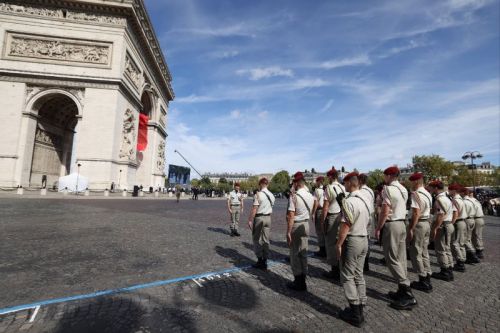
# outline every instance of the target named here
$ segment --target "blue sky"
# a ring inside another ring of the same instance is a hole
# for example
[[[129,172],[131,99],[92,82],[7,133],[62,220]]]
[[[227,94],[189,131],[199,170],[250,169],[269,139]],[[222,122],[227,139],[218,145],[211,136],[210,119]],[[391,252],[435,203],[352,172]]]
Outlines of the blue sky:
[[[458,160],[466,150],[479,150],[485,156],[483,160],[499,164],[500,147],[499,44],[499,0],[384,1],[186,0],[145,0],[172,75],[176,98],[170,105],[168,122],[167,163],[186,165],[173,151],[180,150],[200,172],[275,172],[282,169],[293,171],[307,169],[325,170],[334,165],[366,171],[395,164],[406,165],[414,154],[439,154],[450,160]]]

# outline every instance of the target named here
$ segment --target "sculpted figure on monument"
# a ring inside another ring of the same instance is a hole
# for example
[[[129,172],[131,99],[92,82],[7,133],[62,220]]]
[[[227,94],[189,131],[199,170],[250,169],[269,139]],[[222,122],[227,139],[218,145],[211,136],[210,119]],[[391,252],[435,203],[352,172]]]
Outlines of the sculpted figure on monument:
[[[159,171],[163,171],[165,166],[165,142],[163,141],[161,141],[158,146],[158,151],[157,156],[158,154],[157,164],[157,168]]]
[[[121,158],[127,158],[130,160],[134,159],[135,153],[136,136],[135,129],[135,117],[132,110],[127,109],[124,116],[123,131],[122,130],[123,138],[121,149],[119,156]]]

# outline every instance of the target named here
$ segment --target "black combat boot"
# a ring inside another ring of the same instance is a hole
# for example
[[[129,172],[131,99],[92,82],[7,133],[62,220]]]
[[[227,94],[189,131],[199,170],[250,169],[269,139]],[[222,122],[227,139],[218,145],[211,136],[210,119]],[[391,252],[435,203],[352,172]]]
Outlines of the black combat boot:
[[[294,280],[293,282],[289,282],[287,283],[287,287],[293,290],[298,291],[307,291],[307,286],[305,280],[305,275],[297,275],[299,276],[294,276]]]
[[[434,290],[433,289],[433,287],[431,283],[431,274],[429,274],[426,276],[426,280],[425,281],[430,291]]]
[[[473,251],[467,251],[466,254],[466,259],[465,263],[467,264],[471,264],[471,265],[475,264],[480,263],[480,261],[479,259]]]
[[[419,275],[419,281],[417,281],[411,282],[410,286],[413,290],[414,289],[426,292],[426,293],[430,293],[432,290],[432,286],[429,286],[427,282],[427,276],[423,277]]]
[[[446,281],[452,281],[449,276],[447,268],[441,268],[441,270],[440,272],[436,272],[432,273],[432,278],[441,280]]]
[[[236,230],[235,229],[234,234],[235,236],[239,237],[242,235]]]
[[[399,283],[398,288],[396,292],[389,291],[388,293],[388,297],[392,300],[395,301],[399,300],[402,296],[403,292],[401,283],[400,285]]]
[[[485,250],[476,250],[476,256],[480,259],[484,259],[484,256],[483,251]]]
[[[340,270],[338,266],[330,266],[332,267],[330,272],[325,272],[324,271],[323,276],[329,279],[334,279],[332,280],[339,281],[340,279]]]
[[[349,308],[346,308],[339,313],[340,318],[350,324],[357,327],[361,327],[364,321],[364,319],[362,315],[362,307],[363,306],[359,305],[350,304]]]
[[[314,255],[316,257],[322,258],[326,257],[326,249],[323,245],[323,247],[320,246],[319,249],[319,251],[315,252]]]
[[[413,307],[417,305],[417,302],[412,293],[410,286],[402,285],[398,286],[401,290],[401,296],[398,300],[392,301],[390,305],[394,308],[400,310],[412,310]]]
[[[447,273],[448,275],[449,281],[454,281],[453,267],[452,269],[452,267],[448,267],[447,269]]]
[[[457,262],[453,268],[454,271],[461,272],[465,272],[465,262],[460,260],[457,260]]]
[[[267,270],[267,260],[263,258],[258,258],[258,261],[254,264],[251,266],[254,268],[263,270]]]

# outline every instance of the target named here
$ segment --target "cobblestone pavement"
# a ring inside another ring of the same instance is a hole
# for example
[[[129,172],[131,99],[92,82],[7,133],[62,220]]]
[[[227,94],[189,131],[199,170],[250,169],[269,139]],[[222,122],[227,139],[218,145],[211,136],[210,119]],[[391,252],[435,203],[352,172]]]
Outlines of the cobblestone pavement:
[[[288,291],[285,284],[292,276],[289,266],[282,261],[288,251],[284,240],[285,201],[279,201],[273,218],[272,249],[273,262],[268,272],[261,272],[247,267],[253,260],[250,231],[244,228],[249,211],[244,212],[241,226],[242,238],[229,237],[225,201],[184,201],[179,204],[164,200],[118,200],[10,199],[2,198],[0,202],[0,309],[45,300],[210,272],[231,271],[193,279],[187,279],[132,291],[42,306],[34,317],[34,309],[0,315],[0,332],[134,332],[324,332],[328,331],[407,332],[498,332],[500,307],[498,290],[499,272],[500,218],[487,218],[485,231],[486,257],[482,264],[467,267],[467,273],[456,273],[455,282],[432,281],[436,291],[430,294],[414,291],[419,304],[413,311],[402,312],[389,308],[386,293],[396,288],[387,269],[380,264],[381,248],[372,245],[371,271],[365,276],[369,295],[366,311],[366,325],[359,330],[338,319],[338,311],[347,305],[341,287],[323,278],[321,274],[328,267],[320,260],[311,257],[309,264],[308,293]],[[314,236],[309,250],[316,250]],[[416,279],[416,275],[410,271],[410,279]],[[433,255],[433,269],[438,269]]]

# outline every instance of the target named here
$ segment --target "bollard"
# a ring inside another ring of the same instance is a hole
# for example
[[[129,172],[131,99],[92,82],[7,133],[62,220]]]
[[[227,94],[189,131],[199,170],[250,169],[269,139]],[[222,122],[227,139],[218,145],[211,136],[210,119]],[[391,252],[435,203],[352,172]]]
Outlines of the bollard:
[[[62,191],[64,196],[68,195],[68,191],[66,187],[63,191]]]
[[[24,191],[23,187],[21,186],[20,185],[17,189],[17,194],[19,195],[23,195]]]
[[[144,192],[145,191],[141,190],[139,192],[139,197],[143,197],[144,196]]]
[[[109,197],[109,190],[107,189],[105,189],[104,194],[105,197]]]
[[[87,188],[84,193],[84,196],[90,196],[90,192]]]
[[[159,192],[157,191],[155,191],[154,195],[157,199],[159,196]]]
[[[47,195],[47,189],[46,188],[42,188],[40,194],[40,195],[45,196]]]
[[[127,191],[125,188],[122,192],[122,196],[125,197],[127,196]]]
[[[173,197],[173,193],[171,192],[169,192],[168,195],[169,197]]]

